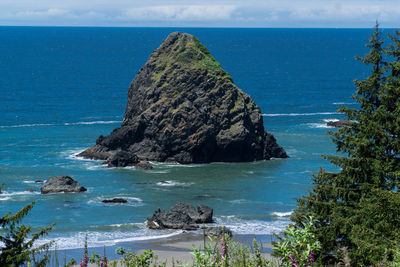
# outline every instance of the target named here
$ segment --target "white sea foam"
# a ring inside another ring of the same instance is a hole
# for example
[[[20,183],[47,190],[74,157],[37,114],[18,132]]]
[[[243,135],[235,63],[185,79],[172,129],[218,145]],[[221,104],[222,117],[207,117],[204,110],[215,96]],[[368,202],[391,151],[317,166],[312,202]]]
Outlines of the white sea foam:
[[[202,166],[202,164],[186,164],[174,163],[168,162],[170,163],[159,162],[149,161],[152,165],[157,166],[169,168],[178,167],[190,168]]]
[[[18,125],[6,125],[0,126],[0,128],[16,128],[29,127],[33,127],[50,126],[54,126],[57,124],[22,124]]]
[[[358,103],[350,102],[335,102],[331,104],[335,105],[355,105]]]
[[[6,201],[12,199],[9,197],[0,197],[0,201]]]
[[[121,196],[121,197],[126,199],[131,200],[138,202],[140,202],[140,203],[144,201],[140,198],[134,197],[127,197]]]
[[[235,204],[241,204],[246,203],[249,201],[245,199],[235,199],[237,200],[233,200],[229,201],[230,203]]]
[[[23,183],[29,184],[33,184],[36,182],[31,180],[30,180],[27,180],[23,181]]]
[[[41,193],[37,191],[32,192],[28,191],[24,191],[14,192],[3,191],[1,195],[2,196],[10,197],[11,196],[28,195],[36,195]]]
[[[156,183],[156,185],[161,186],[189,186],[195,184],[193,183],[185,183],[169,180],[165,181],[161,181]]]
[[[116,120],[109,121],[105,121],[101,120],[99,121],[83,121],[77,122],[57,123],[48,123],[28,124],[10,125],[6,125],[0,126],[0,128],[15,128],[30,127],[34,127],[53,126],[62,126],[81,125],[86,125],[105,124],[114,124],[121,123],[121,121],[114,121]]]
[[[287,217],[291,216],[293,212],[291,211],[289,212],[273,212],[272,215],[279,217]]]
[[[306,125],[310,127],[311,128],[327,128],[325,129],[332,128],[336,128],[332,126],[328,126],[327,123],[330,122],[335,122],[340,120],[338,119],[323,119],[324,123],[307,123]]]
[[[154,170],[146,170],[146,173],[163,174],[165,174],[170,172],[170,170],[156,170],[152,169]]]
[[[90,121],[86,122],[84,121],[82,122],[78,122],[66,123],[62,124],[66,126],[73,125],[85,125],[102,124],[112,124],[121,123],[121,121]]]
[[[325,128],[323,129],[327,128],[325,129],[331,128],[335,128],[330,126],[329,126],[325,123],[307,123],[306,125],[311,128]]]
[[[79,156],[78,155],[86,149],[78,148],[80,149],[74,149],[66,150],[59,153],[62,155],[62,156],[72,160],[92,161],[99,162],[102,160],[97,160],[89,159]]]
[[[262,116],[269,117],[287,116],[311,116],[324,115],[328,115],[339,114],[336,112],[321,112],[317,113],[290,113],[272,114],[262,114]]]
[[[323,121],[327,123],[330,122],[335,122],[340,120],[338,119],[323,119]]]
[[[274,233],[278,233],[282,231],[290,221],[287,217],[279,217],[279,219],[270,221],[254,220],[248,220],[240,219],[235,216],[222,216],[216,219],[217,224],[226,226],[227,227],[237,234],[254,235],[269,235]]]
[[[123,242],[141,241],[148,240],[158,239],[171,237],[182,233],[182,230],[176,230],[156,231],[143,228],[143,229],[134,232],[128,231],[119,231],[117,230],[109,232],[91,231],[89,232],[87,240],[88,247],[94,247],[113,246]],[[84,247],[85,237],[88,232],[79,232],[71,235],[55,237],[50,236],[46,238],[40,239],[35,243],[36,247],[51,241],[55,241],[55,244],[58,250],[67,249],[76,249]]]

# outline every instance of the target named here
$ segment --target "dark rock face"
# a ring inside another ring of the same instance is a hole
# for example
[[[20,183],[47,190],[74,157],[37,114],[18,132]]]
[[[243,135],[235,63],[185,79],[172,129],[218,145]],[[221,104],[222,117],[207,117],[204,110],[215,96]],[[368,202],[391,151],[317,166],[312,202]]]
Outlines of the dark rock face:
[[[118,151],[107,159],[108,160],[104,162],[109,166],[107,167],[122,167],[133,166],[138,163],[139,163],[139,160],[137,156],[133,154],[129,153],[125,151]]]
[[[149,228],[154,229],[163,229],[167,228],[176,229],[193,230],[198,228],[197,223],[211,223],[212,219],[213,209],[209,207],[202,205],[198,205],[198,211],[190,204],[182,203],[180,202],[174,206],[168,211],[161,211],[160,209],[156,210],[151,218],[147,218],[147,224]]]
[[[188,230],[192,228],[196,229],[198,228],[194,223],[194,222],[188,214],[182,212],[172,211],[162,211],[159,209],[155,211],[152,217],[147,219],[147,224],[150,229],[183,229]]]
[[[58,193],[65,192],[63,193],[79,192],[83,192],[88,190],[84,187],[72,177],[64,175],[60,176],[55,176],[50,178],[46,181],[41,189],[41,193],[43,194],[52,193]]]
[[[340,128],[342,127],[346,127],[351,126],[352,122],[348,120],[340,120],[336,121],[329,121],[327,122],[327,126]]]
[[[199,204],[197,208],[198,209],[199,219],[198,223],[210,223],[214,220],[212,220],[213,214],[213,209],[207,206]]]
[[[83,152],[79,155],[86,158],[106,160],[116,151],[122,150],[138,156],[140,160],[165,161],[173,161],[181,163],[236,162],[270,159],[272,157],[283,158],[287,157],[285,151],[276,142],[272,134],[266,132],[263,125],[263,119],[259,108],[250,97],[234,85],[232,79],[213,58],[207,49],[194,36],[177,32],[169,35],[159,48],[152,53],[148,61],[141,69],[131,84],[128,91],[128,100],[124,117],[121,127],[115,129],[108,137],[100,136],[96,141],[96,145]]]
[[[110,199],[102,200],[102,203],[125,203],[129,202],[125,199],[121,198],[112,198],[114,199]]]
[[[191,218],[194,223],[197,223],[199,219],[199,215],[193,206],[193,205],[180,202],[180,203],[177,204],[170,209],[170,212],[176,212],[186,214]]]

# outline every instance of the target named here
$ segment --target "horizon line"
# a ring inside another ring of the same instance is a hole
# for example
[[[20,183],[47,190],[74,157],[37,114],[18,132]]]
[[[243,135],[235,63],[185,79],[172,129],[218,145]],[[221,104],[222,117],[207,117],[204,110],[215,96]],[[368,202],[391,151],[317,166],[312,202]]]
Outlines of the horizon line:
[[[191,28],[196,29],[194,28],[221,29],[373,29],[373,27],[260,27],[254,26],[250,27],[230,26],[123,26],[119,25],[117,26],[109,25],[105,26],[81,25],[0,25],[0,27],[24,27],[57,28],[154,28],[163,28],[167,29],[172,28]],[[393,27],[380,27],[380,29],[397,29],[399,28]]]

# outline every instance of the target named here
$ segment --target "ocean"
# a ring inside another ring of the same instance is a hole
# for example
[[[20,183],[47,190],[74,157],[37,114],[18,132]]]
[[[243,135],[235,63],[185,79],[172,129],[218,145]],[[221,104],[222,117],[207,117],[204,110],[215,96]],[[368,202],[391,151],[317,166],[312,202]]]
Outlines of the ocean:
[[[172,236],[181,232],[173,230],[160,231],[146,229],[145,221],[157,208],[166,209],[180,201],[213,207],[217,224],[231,228],[236,235],[253,236],[262,241],[268,241],[273,233],[279,233],[290,222],[289,217],[298,199],[311,188],[311,177],[320,167],[335,170],[333,166],[321,158],[321,154],[333,154],[337,152],[326,131],[335,129],[326,127],[326,121],[344,118],[335,111],[342,105],[357,107],[351,96],[355,90],[353,79],[364,79],[368,74],[368,68],[353,58],[357,55],[362,56],[368,51],[364,46],[372,30],[366,29],[226,29],[204,28],[105,28],[65,27],[0,27],[0,183],[6,183],[0,198],[0,216],[20,209],[33,200],[37,203],[23,222],[33,226],[33,231],[56,222],[54,230],[39,242],[55,240],[59,250],[82,248],[87,233],[89,247],[114,246],[119,243],[128,243]],[[129,84],[151,53],[173,30],[194,34],[231,75],[236,85],[252,97],[261,109],[266,130],[274,134],[278,142],[287,152],[290,158],[246,163],[218,163],[194,165],[182,165],[170,163],[153,163],[154,169],[147,171],[130,168],[105,168],[100,161],[82,160],[74,155],[93,145],[98,135],[106,135],[121,124],[125,109]],[[45,180],[52,176],[63,174],[71,175],[89,190],[85,193],[41,195],[38,180]],[[116,205],[102,204],[101,200],[114,197],[126,198],[129,203]]]

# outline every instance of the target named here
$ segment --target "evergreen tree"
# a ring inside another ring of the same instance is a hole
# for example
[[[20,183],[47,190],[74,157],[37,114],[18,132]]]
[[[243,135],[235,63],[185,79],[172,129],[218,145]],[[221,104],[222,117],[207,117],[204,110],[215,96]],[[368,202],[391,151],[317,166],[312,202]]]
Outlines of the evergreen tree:
[[[39,252],[47,251],[52,243],[49,243],[33,248],[34,242],[44,235],[50,232],[54,225],[42,229],[37,233],[33,233],[29,238],[28,236],[31,232],[31,227],[20,224],[21,220],[25,217],[34,206],[35,202],[32,202],[13,215],[9,212],[4,216],[0,218],[0,225],[3,229],[2,230],[5,234],[0,234],[0,266],[20,266],[27,262],[31,262],[33,261],[36,266],[45,266],[49,255],[42,256],[40,260],[36,261],[35,254]]]
[[[369,54],[357,59],[367,65],[371,65],[372,74],[364,80],[355,80],[357,90],[353,98],[360,104],[358,109],[342,107],[339,111],[345,114],[352,123],[350,127],[344,127],[335,132],[329,132],[333,141],[336,145],[339,156],[323,156],[341,170],[337,173],[331,173],[321,169],[318,174],[313,176],[314,187],[308,195],[298,200],[298,207],[293,218],[297,225],[301,225],[302,217],[311,215],[319,221],[316,225],[316,235],[322,246],[322,250],[318,256],[319,263],[339,262],[347,254],[353,265],[369,265],[382,262],[386,256],[390,258],[396,243],[400,241],[399,236],[395,229],[399,229],[400,223],[400,214],[398,210],[400,199],[398,191],[400,172],[400,101],[399,70],[400,46],[397,37],[391,36],[394,44],[387,49],[383,49],[383,40],[377,24],[369,40]],[[392,207],[397,207],[397,212],[393,212]]]

